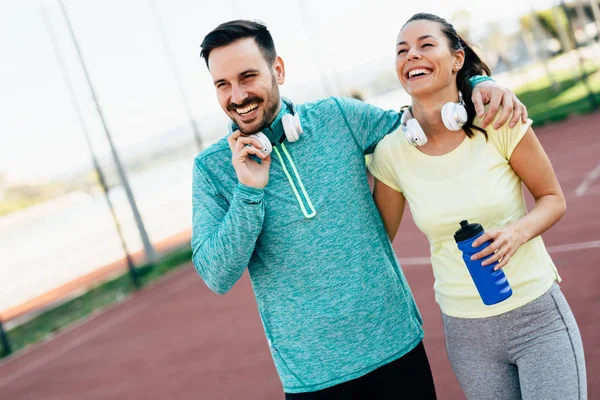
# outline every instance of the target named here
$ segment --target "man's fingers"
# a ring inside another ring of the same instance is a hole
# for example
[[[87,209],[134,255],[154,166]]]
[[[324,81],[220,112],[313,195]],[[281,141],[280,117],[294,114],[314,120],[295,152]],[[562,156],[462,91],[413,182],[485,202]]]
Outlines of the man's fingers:
[[[261,165],[267,168],[270,166],[271,162],[272,159],[270,155],[267,156],[266,156],[262,159],[262,163]]]
[[[489,104],[487,112],[482,122],[482,127],[485,128],[491,122],[492,122],[497,112],[502,99],[502,94],[495,91],[492,94]]]
[[[504,125],[508,120],[510,116],[513,111],[513,105],[514,105],[512,97],[512,93],[506,93],[502,98],[502,111],[499,117],[494,125],[494,129],[498,129]]]
[[[235,150],[235,144],[238,138],[239,136],[240,138],[241,132],[238,130],[237,130],[227,137],[227,139],[228,143],[231,150],[233,153]]]
[[[523,104],[519,102],[517,98],[513,96],[514,107],[512,116],[509,124],[510,128],[514,128],[519,121],[521,118],[522,120],[522,115],[525,111],[525,108]]]
[[[236,153],[240,152],[243,147],[247,145],[251,145],[255,147],[255,148],[262,149],[262,145],[257,139],[248,137],[247,137],[242,136],[238,138],[234,148],[234,152]]]
[[[473,91],[472,96],[472,101],[474,105],[476,113],[477,116],[481,118],[484,114],[484,105],[481,90],[477,89],[476,87]]]
[[[267,156],[260,150],[254,147],[249,146],[245,146],[236,154],[235,158],[241,161],[245,161],[246,158],[250,155],[254,155],[262,159],[264,159],[269,156]]]
[[[522,121],[524,124],[527,123],[528,118],[528,114],[527,107],[521,102],[518,99],[515,94],[515,97],[517,104],[518,102],[520,109],[521,107],[521,115]]]

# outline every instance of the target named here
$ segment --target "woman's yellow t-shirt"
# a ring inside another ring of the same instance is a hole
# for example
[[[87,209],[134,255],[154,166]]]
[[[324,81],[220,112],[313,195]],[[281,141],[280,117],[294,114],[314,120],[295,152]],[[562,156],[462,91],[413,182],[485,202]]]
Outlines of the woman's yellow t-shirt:
[[[388,135],[378,144],[368,167],[373,176],[405,196],[417,226],[429,239],[431,251],[431,261],[435,278],[434,291],[442,312],[450,316],[466,318],[481,318],[501,314],[521,306],[539,297],[549,289],[554,281],[560,278],[540,236],[522,245],[503,269],[513,290],[512,296],[503,302],[490,306],[484,306],[452,235],[460,228],[460,221],[478,222],[487,230],[504,226],[524,216],[527,212],[520,178],[510,166],[509,161],[513,151],[531,124],[530,120],[525,124],[519,122],[513,129],[506,124],[498,130],[493,129],[493,122],[486,129],[489,140],[476,130],[474,138],[466,138],[455,150],[440,156],[428,156],[409,144],[400,129]],[[476,118],[474,122],[478,127],[482,120]]]

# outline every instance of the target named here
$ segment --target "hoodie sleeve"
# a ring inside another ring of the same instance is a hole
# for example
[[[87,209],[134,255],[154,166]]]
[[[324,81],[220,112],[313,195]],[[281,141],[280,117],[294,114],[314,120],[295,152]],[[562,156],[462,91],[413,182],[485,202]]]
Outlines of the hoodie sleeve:
[[[400,123],[400,116],[398,112],[390,110],[386,111],[370,104],[351,98],[337,98],[336,101],[338,106],[349,129],[358,145],[364,154],[371,154],[379,141],[399,127]]]
[[[194,164],[192,193],[193,199],[192,256],[194,266],[209,288],[219,294],[224,294],[238,281],[247,267],[262,228],[265,213],[264,200],[264,190],[250,187],[238,183],[233,193],[233,199],[230,205],[226,198],[217,192],[200,165],[196,161]]]

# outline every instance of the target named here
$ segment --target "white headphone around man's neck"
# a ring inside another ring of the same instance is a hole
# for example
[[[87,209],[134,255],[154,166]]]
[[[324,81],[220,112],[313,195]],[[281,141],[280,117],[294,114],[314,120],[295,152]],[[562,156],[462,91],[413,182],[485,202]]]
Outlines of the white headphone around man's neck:
[[[459,131],[467,121],[468,117],[466,109],[466,105],[463,99],[461,91],[459,93],[459,102],[448,102],[442,107],[441,114],[442,120],[446,128],[452,131]],[[417,121],[413,116],[411,111],[411,107],[407,107],[402,113],[401,122],[401,128],[404,135],[408,142],[414,146],[421,146],[427,143],[427,137]]]

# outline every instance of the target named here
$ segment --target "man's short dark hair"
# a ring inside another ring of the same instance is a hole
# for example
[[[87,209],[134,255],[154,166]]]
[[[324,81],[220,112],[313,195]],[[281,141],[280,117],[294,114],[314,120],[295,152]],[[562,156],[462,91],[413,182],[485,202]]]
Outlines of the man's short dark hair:
[[[272,65],[277,56],[274,43],[272,37],[265,24],[247,20],[236,20],[223,23],[206,35],[201,45],[201,57],[205,60],[207,67],[210,53],[213,49],[226,46],[241,39],[249,38],[253,38],[261,51],[268,64]]]

